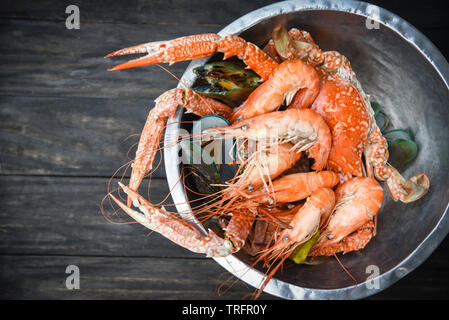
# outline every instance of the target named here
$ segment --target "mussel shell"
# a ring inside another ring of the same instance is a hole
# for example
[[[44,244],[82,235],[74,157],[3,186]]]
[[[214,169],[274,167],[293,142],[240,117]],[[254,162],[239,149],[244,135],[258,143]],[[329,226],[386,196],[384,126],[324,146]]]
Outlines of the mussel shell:
[[[382,111],[379,111],[375,116],[375,120],[381,132],[382,132],[387,128],[389,123],[389,119],[387,117]]]
[[[220,191],[220,187],[216,186],[214,180],[215,176],[211,176],[209,172],[201,170],[201,166],[195,165],[184,165],[185,168],[189,170],[190,176],[194,184],[194,186],[199,194],[207,195],[209,194],[213,194]]]
[[[414,141],[409,139],[396,139],[396,140],[389,142],[389,157],[388,162],[395,168],[400,172],[406,169],[406,168],[416,157],[418,152],[418,148]]]
[[[236,149],[234,145],[234,140],[230,138],[228,139],[222,139],[216,140],[219,142],[218,146],[221,147],[220,154],[218,157],[219,162],[215,161],[215,163],[221,179],[221,181],[226,181],[234,177],[237,171],[237,165],[229,165],[229,163],[234,162],[236,158]],[[208,131],[208,129],[214,127],[218,127],[229,126],[229,122],[225,119],[219,116],[215,115],[207,115],[194,122],[192,128],[193,140],[200,144],[202,143],[200,133],[204,133]],[[208,152],[203,148],[209,148],[202,144],[203,152]],[[217,149],[212,149],[215,151]],[[214,155],[216,161],[217,159]]]
[[[190,141],[182,141],[180,143],[182,154],[182,160],[185,168],[190,169],[191,176],[199,192],[204,194],[208,194],[216,192],[220,190],[220,188],[214,185],[223,183],[220,177],[218,169],[215,163],[208,153],[203,150],[199,145]]]
[[[226,79],[233,82],[238,86],[253,86],[257,85],[260,80],[260,78],[253,70],[247,69],[243,63],[239,61],[234,62],[232,61],[224,61],[220,62],[212,62],[196,68],[193,71],[198,77],[209,83],[214,83],[218,80],[222,79]]]
[[[373,101],[371,102],[370,103],[372,108],[374,112],[374,116],[377,116],[380,111],[380,104],[377,102]]]
[[[229,90],[225,90],[221,87],[216,85],[212,85],[208,84],[209,85],[203,85],[192,88],[192,90],[202,95],[209,97],[214,98],[232,107],[236,107],[240,105],[244,101],[246,100],[251,93],[256,87],[248,87]]]
[[[244,64],[240,62],[227,61],[223,62],[212,62],[196,68],[194,69],[194,73],[198,76],[196,84],[191,89],[203,95],[217,99],[233,107],[239,106],[250,94],[253,90],[259,86],[261,78],[253,71],[245,68]]]
[[[383,133],[384,138],[388,141],[393,141],[398,139],[413,140],[411,133],[406,130],[402,129],[392,129],[394,130],[390,130]]]

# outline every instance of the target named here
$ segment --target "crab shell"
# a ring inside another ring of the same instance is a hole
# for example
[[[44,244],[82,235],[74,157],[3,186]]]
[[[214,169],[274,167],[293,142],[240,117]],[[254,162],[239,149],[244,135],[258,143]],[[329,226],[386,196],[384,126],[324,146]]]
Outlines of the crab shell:
[[[338,77],[328,75],[321,78],[321,90],[311,108],[324,117],[332,133],[333,141],[331,152],[328,161],[328,168],[337,172],[345,176],[362,176],[363,174],[361,157],[367,141],[371,122],[363,101],[357,89],[350,83]]]

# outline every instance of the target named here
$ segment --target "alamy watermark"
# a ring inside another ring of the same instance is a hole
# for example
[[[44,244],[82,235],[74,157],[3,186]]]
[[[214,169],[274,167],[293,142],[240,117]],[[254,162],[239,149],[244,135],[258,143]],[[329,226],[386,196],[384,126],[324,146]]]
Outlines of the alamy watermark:
[[[380,25],[379,21],[377,21],[371,18],[367,17],[365,21],[365,26],[368,30],[377,29],[375,30],[380,29]],[[378,17],[380,13],[379,10],[379,8],[375,6],[370,6],[369,8],[371,16],[376,16]]]
[[[65,285],[67,289],[72,290],[76,289],[80,289],[80,270],[78,266],[74,265],[68,265],[66,268],[65,273],[70,275],[66,277]]]
[[[66,28],[70,30],[74,29],[79,30],[80,28],[80,11],[78,6],[76,5],[70,5],[66,7],[65,13],[70,15],[66,18],[65,24]]]
[[[367,289],[380,289],[380,278],[379,280],[380,272],[380,268],[376,265],[368,265],[365,270],[366,273],[370,275],[367,278],[366,284],[365,284]]]

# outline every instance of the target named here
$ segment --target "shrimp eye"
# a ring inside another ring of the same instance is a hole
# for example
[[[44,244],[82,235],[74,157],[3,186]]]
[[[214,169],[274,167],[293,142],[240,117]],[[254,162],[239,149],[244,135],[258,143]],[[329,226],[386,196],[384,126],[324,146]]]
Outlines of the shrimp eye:
[[[248,126],[246,125],[244,125],[240,128],[244,131],[246,131],[248,128]]]
[[[248,188],[249,191],[253,191],[254,189],[254,188],[251,184]]]
[[[284,242],[287,242],[289,239],[288,235],[287,237],[286,235],[283,239]]]

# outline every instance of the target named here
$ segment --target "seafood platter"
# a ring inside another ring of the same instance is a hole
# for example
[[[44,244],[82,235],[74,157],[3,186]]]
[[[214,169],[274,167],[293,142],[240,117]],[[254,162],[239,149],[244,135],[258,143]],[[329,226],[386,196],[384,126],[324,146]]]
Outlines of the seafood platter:
[[[236,277],[254,286],[253,299],[264,291],[288,299],[358,299],[377,293],[409,273],[427,258],[447,234],[449,228],[447,210],[449,132],[446,128],[448,121],[448,63],[435,47],[416,29],[392,13],[367,3],[350,1],[286,1],[264,7],[239,18],[218,33],[184,36],[176,39],[144,43],[112,52],[106,58],[135,54],[141,55],[114,67],[111,71],[192,60],[177,87],[162,93],[156,100],[146,120],[142,119],[142,131],[135,155],[130,163],[131,177],[107,195],[113,205],[136,221],[188,250],[213,258]],[[157,167],[155,159],[159,152],[163,155],[172,202],[161,204],[151,203],[141,185]]]

